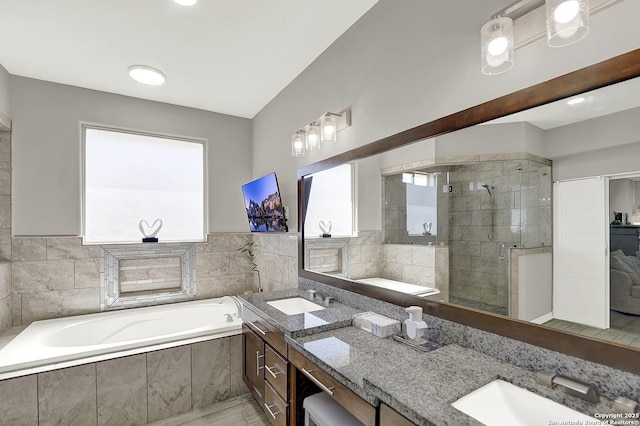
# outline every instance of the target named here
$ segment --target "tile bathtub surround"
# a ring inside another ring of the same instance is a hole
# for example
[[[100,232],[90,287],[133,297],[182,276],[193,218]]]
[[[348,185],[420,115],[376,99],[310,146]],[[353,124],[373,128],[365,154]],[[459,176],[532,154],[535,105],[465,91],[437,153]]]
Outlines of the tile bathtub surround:
[[[100,310],[109,310],[152,305],[189,300],[195,297],[197,289],[196,280],[196,250],[195,243],[148,243],[146,244],[134,244],[106,245],[100,246]],[[158,290],[152,293],[144,291],[149,289]]]
[[[428,315],[422,315],[429,326],[430,339],[442,344],[456,344],[480,352],[497,359],[531,371],[549,371],[595,384],[603,395],[610,399],[622,395],[640,402],[640,376],[529,344]],[[405,308],[303,278],[299,279],[299,288],[303,290],[314,289],[334,297],[337,301],[364,311],[373,311],[388,317],[403,321],[407,318]]]
[[[6,234],[8,239],[4,238],[3,229],[0,229],[0,258],[5,252],[12,261],[7,272],[14,286],[3,280],[4,274],[0,262],[0,327],[7,329],[12,326],[25,325],[37,320],[100,312],[100,248],[96,246],[83,246],[81,237],[20,237],[10,238],[10,231]],[[297,286],[297,234],[275,234],[255,236],[249,233],[215,233],[209,235],[206,242],[195,243],[197,299],[201,299],[240,294],[247,290],[257,290],[257,276],[249,267],[247,260],[237,250],[247,238],[258,238],[256,250],[264,288],[288,288]],[[3,249],[3,242],[8,242],[8,249]],[[2,145],[0,142],[0,164]],[[8,296],[2,297],[7,290]]]
[[[231,359],[241,352],[241,335],[229,337],[136,355],[119,358],[0,381],[0,424],[48,425],[55,424],[139,425],[169,417],[249,392],[242,382],[241,361]]]

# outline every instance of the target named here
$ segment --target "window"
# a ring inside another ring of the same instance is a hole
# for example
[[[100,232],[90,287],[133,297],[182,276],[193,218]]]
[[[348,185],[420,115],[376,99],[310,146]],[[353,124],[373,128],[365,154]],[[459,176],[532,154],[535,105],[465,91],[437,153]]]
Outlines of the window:
[[[354,191],[354,164],[347,163],[336,167],[315,173],[305,178],[305,186],[310,189],[305,219],[305,237],[319,236],[331,228],[329,233],[335,236],[355,236]]]
[[[89,126],[83,126],[84,163],[83,200],[83,237],[85,243],[117,243],[140,242],[143,236],[137,226],[141,220],[145,220],[152,225],[156,219],[162,219],[162,228],[157,236],[160,241],[203,241],[205,237],[205,145],[203,141],[179,139]]]

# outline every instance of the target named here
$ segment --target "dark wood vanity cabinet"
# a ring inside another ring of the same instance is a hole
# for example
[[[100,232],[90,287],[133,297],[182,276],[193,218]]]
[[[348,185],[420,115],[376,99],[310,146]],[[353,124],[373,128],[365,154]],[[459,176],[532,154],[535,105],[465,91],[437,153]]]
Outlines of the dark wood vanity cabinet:
[[[243,380],[259,404],[263,407],[264,399],[264,370],[263,366],[264,352],[264,341],[259,337],[245,325],[243,325]]]
[[[267,417],[274,426],[285,426],[289,424],[289,398],[287,348],[283,334],[258,318],[244,321],[243,328],[243,380],[265,413]]]
[[[319,389],[330,395],[336,402],[344,407],[355,417],[366,426],[376,426],[376,408],[364,400],[302,354],[291,347],[289,350],[289,360],[294,367],[300,372]]]
[[[409,420],[400,414],[390,407],[381,402],[379,410],[379,426],[414,426],[414,423]]]

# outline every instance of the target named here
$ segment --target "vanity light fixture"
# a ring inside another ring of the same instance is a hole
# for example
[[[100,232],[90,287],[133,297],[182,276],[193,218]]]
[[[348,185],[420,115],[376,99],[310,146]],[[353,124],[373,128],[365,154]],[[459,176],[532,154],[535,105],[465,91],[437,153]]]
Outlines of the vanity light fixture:
[[[552,47],[562,47],[576,42],[588,35],[590,9],[588,0],[518,0],[492,15],[490,20],[481,29],[481,70],[484,75],[493,75],[503,73],[514,66],[514,50],[538,39],[546,33],[548,45]],[[600,0],[594,9],[595,13],[610,4],[615,0]],[[519,27],[519,39],[514,37],[514,21],[526,16]],[[543,15],[543,5],[546,23],[538,18]]]
[[[305,128],[306,144],[306,149],[310,151],[311,150],[320,149],[320,128],[315,122],[310,124]]]
[[[160,71],[154,68],[142,65],[133,65],[128,68],[129,74],[131,78],[139,82],[147,85],[151,85],[155,86],[164,84],[166,80],[166,76]]]
[[[174,2],[182,6],[190,7],[195,5],[196,4],[198,0],[174,0]]]
[[[481,30],[481,50],[482,72],[486,75],[493,75],[502,73],[512,68],[514,63],[514,47],[513,20],[508,17],[497,16],[492,19],[483,26]]]
[[[336,115],[328,112],[321,117],[320,121],[321,137],[321,141],[324,143],[335,143],[337,139],[336,138],[337,128]]]
[[[292,136],[292,156],[303,156],[306,151],[320,149],[321,144],[330,144],[336,142],[336,136],[337,132],[351,126],[351,109],[347,108],[339,113],[327,112],[318,118],[297,131]]]
[[[305,155],[305,136],[303,130],[299,130],[299,131],[292,135],[291,150],[292,156],[296,157],[300,157]]]
[[[546,15],[547,35],[548,45],[552,47],[562,47],[577,42],[586,36],[589,32],[589,7],[588,0],[545,0]]]

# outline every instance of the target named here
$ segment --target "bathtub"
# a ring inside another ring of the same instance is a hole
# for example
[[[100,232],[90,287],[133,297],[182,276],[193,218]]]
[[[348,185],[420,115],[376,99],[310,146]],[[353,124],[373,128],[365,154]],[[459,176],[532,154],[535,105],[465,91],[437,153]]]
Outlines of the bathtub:
[[[354,280],[357,282],[368,285],[379,287],[412,295],[419,297],[427,297],[440,294],[440,290],[435,288],[416,285],[384,278],[374,277],[370,278],[365,278]]]
[[[159,349],[211,338],[240,334],[242,321],[242,304],[234,297],[225,296],[220,298],[91,314],[33,322],[4,347],[0,351],[0,378],[15,376],[7,373],[20,371],[25,374],[70,366]]]

